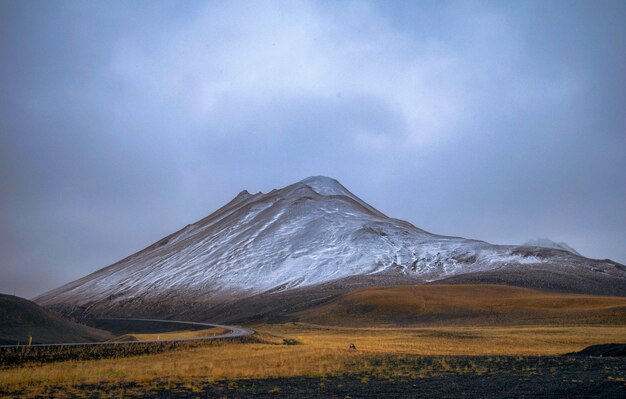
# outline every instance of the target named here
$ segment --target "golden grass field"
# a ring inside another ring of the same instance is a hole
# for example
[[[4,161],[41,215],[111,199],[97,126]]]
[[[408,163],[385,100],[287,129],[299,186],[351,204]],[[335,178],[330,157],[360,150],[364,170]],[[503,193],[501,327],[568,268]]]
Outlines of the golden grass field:
[[[188,330],[158,333],[141,333],[125,334],[114,339],[110,342],[133,341],[152,341],[165,340],[188,339],[205,337],[209,337],[226,333],[228,330],[218,327],[199,330]]]
[[[254,326],[263,342],[246,344],[226,342],[220,345],[179,350],[153,355],[85,361],[70,361],[40,365],[32,364],[0,370],[0,389],[7,391],[24,389],[35,394],[49,385],[114,384],[118,381],[146,383],[156,379],[187,381],[275,377],[318,376],[346,373],[376,372],[391,375],[404,375],[408,370],[396,366],[386,369],[379,359],[410,354],[419,355],[553,355],[576,351],[595,343],[626,342],[626,326],[484,327],[432,327],[397,329],[369,329],[326,327],[302,324]],[[283,345],[283,339],[296,339],[300,345]],[[350,342],[357,344],[357,351],[347,349]]]
[[[412,373],[429,373],[428,369],[416,370],[399,366],[397,360],[404,356],[465,355],[504,356],[558,355],[581,350],[588,345],[615,342],[626,342],[626,325],[623,318],[607,320],[617,307],[619,315],[626,298],[597,297],[539,293],[531,290],[525,293],[515,288],[507,295],[501,291],[490,304],[485,295],[457,304],[457,295],[448,295],[439,304],[425,300],[427,310],[433,312],[438,309],[445,313],[452,307],[459,305],[462,311],[481,311],[475,320],[484,322],[486,310],[492,309],[497,313],[506,309],[515,314],[522,314],[535,321],[530,325],[511,325],[511,320],[504,321],[499,325],[468,325],[467,319],[459,324],[442,325],[439,319],[436,325],[408,325],[367,327],[325,326],[308,323],[263,324],[249,326],[257,331],[258,342],[244,343],[224,341],[214,345],[180,349],[158,354],[96,360],[71,361],[43,364],[28,364],[0,369],[0,391],[11,392],[22,390],[29,396],[36,397],[51,386],[66,386],[68,393],[81,384],[112,386],[121,381],[142,384],[157,380],[184,382],[192,385],[198,381],[231,380],[272,377],[321,376],[351,373],[383,373],[390,376]],[[391,296],[374,289],[374,295],[365,295],[368,302],[373,297],[387,310],[396,293],[393,287]],[[344,305],[345,298],[330,304],[316,316],[332,320],[328,312]],[[405,297],[408,290],[418,302],[424,298],[408,287],[400,291]],[[445,286],[438,291],[442,299],[444,290],[449,294],[455,289]],[[439,367],[448,367],[444,357],[437,361]],[[137,339],[154,339],[153,335],[140,335]],[[461,286],[458,290],[467,294],[469,287]],[[295,340],[296,345],[286,345],[284,340]],[[357,350],[348,350],[349,343],[355,343]],[[536,309],[536,318],[529,314],[529,309]],[[577,321],[572,315],[587,314]],[[554,314],[553,319],[547,318],[545,314]],[[481,372],[478,364],[473,372]],[[399,302],[400,310],[407,304]],[[363,312],[357,312],[359,321]],[[360,291],[353,294],[359,299]]]
[[[626,325],[626,297],[619,297],[555,293],[501,285],[419,285],[394,287],[359,289],[341,296],[325,305],[298,314],[300,320],[317,324],[330,325],[370,326],[375,325],[536,325],[548,324],[553,325],[589,324],[602,325]]]

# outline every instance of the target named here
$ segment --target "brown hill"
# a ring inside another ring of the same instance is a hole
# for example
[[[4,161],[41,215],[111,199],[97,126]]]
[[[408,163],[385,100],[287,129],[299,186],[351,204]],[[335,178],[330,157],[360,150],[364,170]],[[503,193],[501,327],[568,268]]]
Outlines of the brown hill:
[[[41,307],[33,302],[15,296],[0,294],[0,344],[8,344],[27,343],[32,336],[32,343],[55,343],[104,341],[114,337],[111,333],[79,324]]]
[[[547,292],[531,289],[499,285],[414,285],[408,286],[360,289],[340,296],[323,305],[294,314],[294,318],[299,321],[326,325],[377,326],[392,325],[531,325],[554,324],[626,324],[626,297],[601,296]]]

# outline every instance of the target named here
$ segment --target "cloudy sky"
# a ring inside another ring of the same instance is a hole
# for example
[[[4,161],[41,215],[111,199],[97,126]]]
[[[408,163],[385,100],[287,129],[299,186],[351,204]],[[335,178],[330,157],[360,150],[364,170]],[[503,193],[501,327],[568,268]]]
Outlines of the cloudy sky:
[[[515,245],[540,236],[565,241],[586,256],[626,261],[626,1],[415,2],[320,1],[206,2],[86,2],[0,0],[0,291],[30,297],[108,265],[209,214],[244,189],[267,192],[313,175],[331,175],[379,210],[433,232]]]

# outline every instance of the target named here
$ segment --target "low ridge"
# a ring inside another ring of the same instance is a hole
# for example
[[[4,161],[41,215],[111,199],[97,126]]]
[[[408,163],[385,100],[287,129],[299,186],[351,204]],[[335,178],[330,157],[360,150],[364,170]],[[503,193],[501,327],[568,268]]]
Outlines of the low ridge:
[[[15,296],[0,294],[0,344],[28,344],[30,338],[33,344],[46,343],[91,342],[104,341],[114,337],[111,333],[76,323],[57,314],[45,309],[30,301]]]
[[[293,320],[325,325],[369,326],[399,325],[553,325],[557,324],[576,325],[626,325],[626,297],[619,297],[555,293],[501,285],[420,285],[412,286],[361,289],[342,295],[323,305],[291,315]]]

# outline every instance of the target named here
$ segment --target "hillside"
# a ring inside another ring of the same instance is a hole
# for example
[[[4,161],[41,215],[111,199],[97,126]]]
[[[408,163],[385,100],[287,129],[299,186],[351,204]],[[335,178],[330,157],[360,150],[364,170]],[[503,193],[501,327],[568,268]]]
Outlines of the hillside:
[[[32,344],[43,343],[92,342],[107,340],[113,337],[111,333],[79,324],[43,308],[32,302],[15,296],[0,294],[0,344],[26,344],[32,335]]]
[[[608,325],[626,325],[626,298],[622,297],[564,294],[500,285],[416,285],[410,286],[360,289],[340,296],[326,304],[293,315],[293,320],[322,325],[363,326],[406,325],[498,325],[502,326],[521,325],[591,325],[595,324]]]

